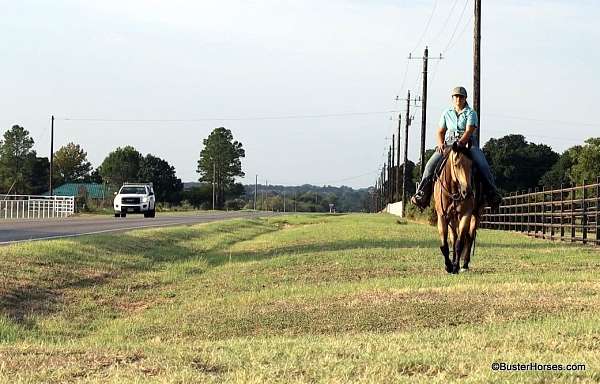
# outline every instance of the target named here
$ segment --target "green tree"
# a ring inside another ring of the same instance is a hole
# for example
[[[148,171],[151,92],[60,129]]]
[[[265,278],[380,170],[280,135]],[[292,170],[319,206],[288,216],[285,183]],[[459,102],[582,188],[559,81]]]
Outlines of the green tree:
[[[34,159],[32,159],[30,166],[31,171],[28,178],[27,183],[28,187],[28,192],[35,195],[39,195],[44,193],[48,191],[49,187],[49,173],[50,175],[49,166],[50,166],[49,161],[47,157],[37,157]]]
[[[77,144],[71,142],[59,149],[54,156],[54,176],[57,184],[72,182],[82,181],[89,177],[92,169],[91,163],[87,159],[87,153]]]
[[[201,152],[198,164],[197,171],[200,175],[199,181],[203,182],[216,183],[216,206],[220,209],[224,207],[225,197],[225,193],[231,186],[234,182],[235,177],[243,177],[244,173],[241,166],[241,158],[245,157],[245,152],[240,142],[234,141],[233,136],[230,130],[222,127],[213,130],[209,136],[203,141],[204,147]]]
[[[99,167],[90,172],[92,173],[90,173],[84,180],[84,181],[89,182],[102,184],[103,180],[101,174],[101,168]]]
[[[571,169],[571,177],[573,182],[581,184],[585,181],[586,183],[595,182],[600,175],[600,138],[590,138],[585,141],[585,145],[580,148],[576,153],[576,160]]]
[[[209,184],[201,184],[200,186],[191,188],[191,189],[183,191],[182,195],[184,200],[188,201],[194,208],[200,208],[209,209],[212,204],[212,186]]]
[[[245,194],[245,188],[243,184],[241,183],[234,183],[230,185],[226,188],[225,195],[226,200],[234,199],[238,199],[239,198]]]
[[[568,149],[562,154],[556,162],[541,178],[539,182],[539,186],[553,187],[557,187],[561,185],[570,185],[574,181],[572,177],[572,169],[577,160],[578,154],[581,150],[582,147],[578,145]]]
[[[0,142],[0,185],[4,193],[8,193],[12,185],[11,193],[26,194],[33,192],[30,183],[37,160],[36,153],[33,149],[34,141],[29,135],[28,131],[19,125],[15,125],[3,134],[3,138]]]
[[[542,176],[555,164],[560,156],[548,146],[543,144],[528,143],[523,135],[508,135],[498,139],[490,139],[484,146],[483,151],[488,160],[496,179],[496,184],[501,191],[508,192],[524,190],[538,185]]]
[[[156,200],[162,202],[176,203],[181,201],[181,193],[183,189],[183,185],[180,179],[176,177],[175,168],[166,161],[148,153],[141,161],[138,175],[138,179],[143,182],[152,182],[156,196]]]
[[[136,149],[131,146],[126,146],[122,148],[119,147],[105,158],[100,167],[100,174],[103,180],[115,187],[119,187],[125,182],[139,182],[139,173],[142,160],[142,156]]]
[[[409,176],[406,181],[407,181],[406,190],[406,196],[408,200],[416,191],[416,183],[414,177],[410,177],[415,173],[416,165],[412,161],[408,160],[407,163],[407,175]],[[403,164],[400,164],[400,187],[401,189],[404,181],[403,177],[404,168]],[[401,196],[402,191],[400,188],[400,194]]]

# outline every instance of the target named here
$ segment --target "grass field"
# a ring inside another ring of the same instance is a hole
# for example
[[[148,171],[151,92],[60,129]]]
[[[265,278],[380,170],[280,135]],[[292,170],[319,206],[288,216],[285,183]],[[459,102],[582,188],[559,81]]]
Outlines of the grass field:
[[[0,249],[0,382],[140,382],[360,383],[501,383],[600,382],[600,250],[553,243],[510,233],[482,231],[470,273],[447,275],[438,249],[436,229],[426,225],[400,222],[387,215],[300,215],[251,220],[237,220],[187,227],[142,230],[121,234],[21,244]],[[492,362],[561,364],[586,363],[585,372],[496,372],[491,369]]]

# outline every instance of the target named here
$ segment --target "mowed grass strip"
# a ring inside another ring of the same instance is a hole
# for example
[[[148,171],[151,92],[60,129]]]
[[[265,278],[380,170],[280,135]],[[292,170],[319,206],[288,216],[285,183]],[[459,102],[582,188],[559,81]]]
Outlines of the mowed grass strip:
[[[120,234],[22,244],[0,248],[0,380],[4,382],[240,382],[318,382],[335,383],[358,382],[483,382],[598,382],[600,362],[600,255],[599,250],[532,239],[513,233],[481,231],[471,271],[457,276],[445,274],[435,227],[403,222],[386,215],[314,215],[230,221],[185,227],[141,230]],[[586,364],[585,372],[493,372],[492,362]]]

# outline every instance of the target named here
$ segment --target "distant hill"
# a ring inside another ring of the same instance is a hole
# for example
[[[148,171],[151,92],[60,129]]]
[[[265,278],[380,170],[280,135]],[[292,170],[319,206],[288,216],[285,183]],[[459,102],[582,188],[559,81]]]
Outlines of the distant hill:
[[[203,184],[199,182],[184,182],[183,185],[183,189],[185,190],[189,190],[196,187],[199,187]]]
[[[334,204],[337,212],[355,212],[368,211],[370,197],[368,188],[356,189],[345,186],[338,187],[332,186],[318,186],[307,184],[297,186],[267,185],[267,186],[259,184],[257,200],[259,208],[263,198],[266,199],[266,209],[273,207],[277,210],[282,207],[284,194],[287,202],[287,210],[291,212],[295,202],[297,211],[329,211],[329,204]],[[255,185],[244,185],[245,191],[244,199],[248,201],[253,202],[255,190]]]

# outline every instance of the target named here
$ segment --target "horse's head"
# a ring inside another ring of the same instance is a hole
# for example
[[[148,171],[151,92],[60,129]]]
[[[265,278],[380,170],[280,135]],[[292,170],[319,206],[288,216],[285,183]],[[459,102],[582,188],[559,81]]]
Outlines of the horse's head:
[[[459,191],[461,199],[465,199],[472,192],[471,180],[472,162],[468,148],[460,146],[455,143],[452,147],[452,152],[451,150],[449,161],[451,165],[451,176],[453,181],[459,185]]]

